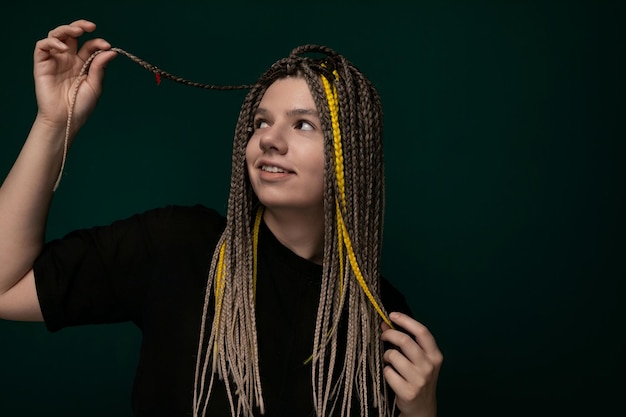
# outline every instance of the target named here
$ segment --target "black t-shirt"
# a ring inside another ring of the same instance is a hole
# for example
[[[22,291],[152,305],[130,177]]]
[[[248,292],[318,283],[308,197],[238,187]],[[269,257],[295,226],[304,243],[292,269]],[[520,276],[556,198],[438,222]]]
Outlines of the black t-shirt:
[[[191,416],[196,358],[205,290],[212,254],[225,225],[225,218],[212,209],[198,205],[193,207],[173,206],[151,210],[107,226],[75,231],[60,239],[48,243],[34,265],[37,293],[47,328],[52,331],[75,325],[133,321],[142,331],[142,342],[133,393],[133,409],[136,416]],[[310,364],[303,363],[311,354],[314,327],[320,290],[321,266],[299,257],[281,244],[263,223],[259,233],[256,314],[261,378],[267,416],[313,416]],[[381,298],[388,311],[401,311],[411,314],[403,296],[384,279],[381,283]],[[212,393],[207,415],[228,416],[230,411],[222,381],[218,381]]]

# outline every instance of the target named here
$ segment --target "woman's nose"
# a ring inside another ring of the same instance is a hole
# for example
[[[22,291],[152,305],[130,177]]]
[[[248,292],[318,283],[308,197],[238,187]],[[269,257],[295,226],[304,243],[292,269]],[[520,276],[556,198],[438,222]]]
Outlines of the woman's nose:
[[[275,151],[282,154],[286,153],[287,149],[287,142],[286,138],[285,129],[278,124],[274,124],[261,130],[260,134],[259,145],[261,149],[265,152]]]

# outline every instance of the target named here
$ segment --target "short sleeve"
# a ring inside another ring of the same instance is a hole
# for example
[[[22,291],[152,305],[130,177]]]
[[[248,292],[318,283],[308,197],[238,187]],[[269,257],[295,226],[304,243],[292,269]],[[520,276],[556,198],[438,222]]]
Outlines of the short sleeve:
[[[191,207],[169,206],[148,211],[108,225],[74,231],[62,238],[47,242],[33,267],[39,301],[47,328],[51,331],[56,331],[64,327],[88,324],[113,323],[127,321],[140,321],[144,298],[151,284],[151,280],[166,265],[172,270],[172,264],[179,263],[184,267],[208,268],[212,252],[224,226],[224,218],[214,210],[199,205]]]

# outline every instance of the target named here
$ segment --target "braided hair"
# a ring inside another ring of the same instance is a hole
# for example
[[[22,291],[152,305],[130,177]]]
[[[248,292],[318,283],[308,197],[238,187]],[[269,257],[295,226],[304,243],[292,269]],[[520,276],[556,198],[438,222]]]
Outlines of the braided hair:
[[[383,126],[381,101],[376,89],[354,65],[329,47],[305,45],[293,49],[289,56],[274,63],[250,89],[242,105],[235,131],[232,156],[232,170],[226,226],[213,255],[207,285],[196,367],[194,398],[194,417],[204,416],[215,383],[225,383],[232,416],[252,416],[255,409],[265,412],[260,378],[254,300],[256,273],[256,242],[261,211],[257,209],[260,205],[247,176],[246,147],[253,132],[254,114],[266,90],[274,81],[287,77],[301,77],[306,81],[316,105],[324,134],[324,237],[322,278],[311,359],[311,375],[316,416],[368,414],[373,404],[379,416],[391,416],[393,411],[382,374],[382,343],[380,339],[380,318],[390,324],[379,297],[380,266],[384,207]]]

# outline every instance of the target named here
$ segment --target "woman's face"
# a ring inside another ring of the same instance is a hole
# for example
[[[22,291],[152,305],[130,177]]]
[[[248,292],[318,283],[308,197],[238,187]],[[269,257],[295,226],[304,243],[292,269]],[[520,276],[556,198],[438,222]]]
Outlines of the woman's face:
[[[270,209],[323,209],[324,157],[324,137],[315,103],[305,80],[297,77],[288,77],[274,82],[266,91],[255,114],[254,121],[254,132],[247,145],[246,152],[247,167],[251,184],[255,193],[263,205]]]

